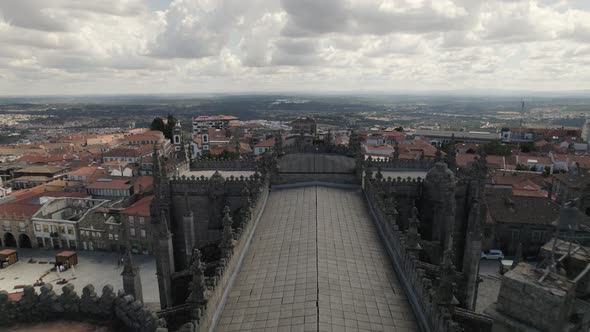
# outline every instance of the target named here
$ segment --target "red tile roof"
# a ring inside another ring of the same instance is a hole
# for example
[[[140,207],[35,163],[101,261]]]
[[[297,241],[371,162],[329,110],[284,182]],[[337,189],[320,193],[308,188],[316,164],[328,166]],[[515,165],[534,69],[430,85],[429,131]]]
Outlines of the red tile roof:
[[[193,121],[211,121],[228,120],[226,121],[234,120],[238,120],[238,118],[234,116],[231,116],[219,115],[217,116],[201,116],[195,117],[194,116]]]
[[[130,188],[133,186],[130,182],[129,180],[123,179],[111,179],[111,181],[98,181],[98,179],[94,182],[87,186],[87,189],[106,189],[121,190],[125,190]]]
[[[154,195],[150,195],[145,197],[144,197],[138,201],[128,207],[122,211],[121,212],[122,214],[129,215],[149,217],[150,215],[150,205],[154,198]]]
[[[151,176],[140,176],[138,177],[137,177],[134,183],[134,192],[138,194],[140,194],[145,191],[149,188],[153,186],[153,177]],[[140,189],[141,186],[141,191]]]
[[[68,175],[75,176],[95,176],[108,175],[108,171],[106,169],[98,167],[99,166],[85,166],[87,167],[82,167],[72,171],[68,173]]]
[[[255,145],[255,147],[274,147],[275,145],[276,140],[275,137],[272,137]]]

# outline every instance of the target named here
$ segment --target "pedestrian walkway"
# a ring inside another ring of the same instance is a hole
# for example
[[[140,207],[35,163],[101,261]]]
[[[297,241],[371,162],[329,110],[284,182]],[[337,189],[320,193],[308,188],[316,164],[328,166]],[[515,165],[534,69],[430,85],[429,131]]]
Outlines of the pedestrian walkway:
[[[371,220],[361,193],[343,189],[319,187],[306,187],[272,192],[248,253],[231,292],[218,326],[218,331],[416,331],[416,326],[413,314]]]

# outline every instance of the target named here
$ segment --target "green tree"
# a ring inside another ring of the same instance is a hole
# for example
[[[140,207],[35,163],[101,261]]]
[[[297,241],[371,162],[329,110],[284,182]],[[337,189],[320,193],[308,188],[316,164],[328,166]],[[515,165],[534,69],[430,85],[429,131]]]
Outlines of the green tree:
[[[151,131],[152,130],[155,130],[163,132],[165,131],[165,125],[162,118],[158,117],[155,117],[150,126]]]
[[[169,139],[172,139],[172,133],[175,126],[178,121],[177,119],[172,116],[172,114],[168,114],[167,119],[167,123],[165,124],[163,119],[159,117],[156,117],[152,122],[150,126],[151,129],[163,132],[164,136]]]
[[[483,148],[484,152],[488,155],[509,156],[511,155],[511,146],[502,144],[499,140],[494,140],[483,146]]]
[[[520,146],[521,152],[526,153],[534,152],[538,151],[537,145],[536,147],[534,144],[535,143],[529,142],[525,143],[522,143]]]
[[[403,127],[401,126],[394,128],[394,130],[399,132],[403,132]]]

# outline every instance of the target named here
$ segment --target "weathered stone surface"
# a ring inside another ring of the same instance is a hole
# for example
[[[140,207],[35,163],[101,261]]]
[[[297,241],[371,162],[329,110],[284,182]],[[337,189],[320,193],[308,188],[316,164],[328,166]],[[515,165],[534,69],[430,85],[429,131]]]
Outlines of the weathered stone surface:
[[[0,326],[5,326],[15,321],[16,317],[16,302],[10,301],[8,297],[8,293],[4,291],[0,291]]]
[[[114,301],[116,297],[113,290],[113,286],[109,285],[105,285],[103,288],[101,297],[98,301],[98,305],[99,315],[107,319],[111,319],[113,316],[113,307]]]
[[[98,303],[99,299],[95,291],[94,286],[89,284],[83,288],[83,292],[80,303],[80,308],[81,312],[94,315],[99,313],[100,311]]]
[[[44,320],[48,319],[52,317],[56,311],[58,302],[58,297],[53,290],[53,284],[47,283],[41,287],[41,293],[39,296],[38,312],[40,320]]]
[[[515,268],[504,275],[496,307],[498,311],[519,321],[524,322],[542,331],[560,331],[569,320],[575,298],[575,285],[565,277],[552,273],[547,276],[543,282],[538,282],[544,271],[525,263],[520,263]]]
[[[37,317],[37,307],[39,302],[39,298],[35,291],[34,286],[26,286],[23,290],[23,295],[18,304],[18,319],[21,321],[34,321]]]

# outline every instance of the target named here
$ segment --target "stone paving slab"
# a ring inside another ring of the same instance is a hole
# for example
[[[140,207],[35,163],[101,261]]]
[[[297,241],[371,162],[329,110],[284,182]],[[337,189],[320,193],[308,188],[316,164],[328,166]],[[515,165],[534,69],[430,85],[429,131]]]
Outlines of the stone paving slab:
[[[218,331],[416,331],[415,319],[374,227],[360,193],[342,189],[319,187],[303,188],[275,191],[271,194],[250,248],[231,292],[218,326]]]

